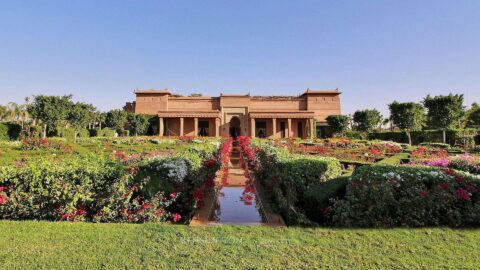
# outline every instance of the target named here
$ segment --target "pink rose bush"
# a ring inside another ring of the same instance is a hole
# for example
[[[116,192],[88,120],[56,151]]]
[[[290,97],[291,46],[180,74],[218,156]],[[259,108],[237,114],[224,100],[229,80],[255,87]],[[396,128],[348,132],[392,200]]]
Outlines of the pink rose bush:
[[[337,200],[331,209],[332,213],[332,223],[339,226],[383,227],[406,226],[412,227],[425,226],[446,226],[459,227],[480,225],[480,177],[470,175],[455,171],[449,168],[437,169],[433,168],[382,166],[376,165],[367,167],[361,167],[354,172],[347,187],[345,198]]]

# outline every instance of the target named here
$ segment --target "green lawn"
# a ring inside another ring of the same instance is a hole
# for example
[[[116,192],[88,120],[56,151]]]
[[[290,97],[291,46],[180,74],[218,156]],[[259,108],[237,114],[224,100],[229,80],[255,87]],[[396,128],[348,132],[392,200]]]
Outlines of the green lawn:
[[[207,268],[246,269],[268,268],[281,269],[285,268],[378,269],[410,269],[414,268],[433,269],[478,269],[480,258],[480,230],[422,229],[392,229],[388,230],[360,229],[356,230],[248,227],[231,226],[200,228],[194,228],[178,225],[145,224],[143,225],[121,224],[61,223],[41,222],[20,222],[0,221],[0,268],[6,269],[23,268],[35,269],[44,268],[64,269],[68,268],[83,269],[107,268],[112,269],[179,268]]]

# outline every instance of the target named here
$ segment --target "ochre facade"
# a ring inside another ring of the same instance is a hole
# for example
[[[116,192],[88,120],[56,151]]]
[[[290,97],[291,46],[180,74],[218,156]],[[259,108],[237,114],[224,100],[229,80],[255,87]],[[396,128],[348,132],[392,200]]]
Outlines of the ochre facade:
[[[325,91],[307,89],[304,93],[298,96],[268,96],[228,95],[222,94],[218,97],[191,96],[187,97],[175,95],[166,90],[135,90],[136,101],[126,104],[125,110],[139,114],[145,114],[158,115],[158,120],[152,123],[153,130],[160,136],[246,136],[270,138],[281,138],[292,137],[311,138],[318,135],[322,127],[327,126],[326,119],[329,115],[337,115],[341,113],[340,96],[338,89]]]

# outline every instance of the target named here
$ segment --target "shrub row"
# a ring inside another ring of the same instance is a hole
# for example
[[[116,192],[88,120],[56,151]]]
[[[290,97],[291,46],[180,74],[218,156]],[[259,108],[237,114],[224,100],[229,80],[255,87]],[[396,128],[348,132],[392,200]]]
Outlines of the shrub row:
[[[347,186],[345,198],[337,200],[332,209],[332,216],[333,224],[338,226],[359,227],[383,227],[406,226],[412,227],[427,226],[446,226],[459,227],[480,225],[480,180],[476,177],[457,173],[449,169],[441,169],[418,167],[401,167],[382,165],[367,166],[356,169]]]
[[[21,126],[18,124],[14,123],[10,123],[6,122],[8,123],[0,123],[0,141],[2,141],[17,140],[20,136],[21,130]]]
[[[339,176],[341,172],[341,167],[339,161],[333,158],[320,157],[292,154],[285,148],[281,148],[265,145],[257,152],[257,169],[254,176],[260,181],[266,189],[271,191],[273,202],[279,212],[283,217],[288,225],[293,225],[297,224],[306,225],[310,223],[304,214],[303,205],[305,193],[313,186]]]
[[[456,144],[462,144],[466,143],[470,145],[475,143],[474,139],[478,134],[478,130],[472,129],[456,129],[454,130],[448,130],[446,133],[446,140],[449,145],[453,146]],[[424,131],[417,131],[411,132],[412,140],[412,144],[417,145],[424,143],[443,143],[443,132],[440,130],[426,130]],[[369,140],[375,140],[394,141],[400,143],[408,143],[408,135],[404,132],[373,132],[368,135]]]
[[[115,135],[115,130],[110,128],[106,128],[102,129],[96,129],[90,130],[90,136],[93,137],[104,137],[113,138]]]

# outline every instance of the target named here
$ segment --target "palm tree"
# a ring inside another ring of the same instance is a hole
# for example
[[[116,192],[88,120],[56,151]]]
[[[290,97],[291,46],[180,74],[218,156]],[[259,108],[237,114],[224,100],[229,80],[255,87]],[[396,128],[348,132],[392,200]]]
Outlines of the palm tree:
[[[5,120],[5,116],[7,111],[7,107],[5,106],[0,105],[0,121],[4,121]]]
[[[7,106],[6,119],[8,121],[18,122],[20,117],[20,113],[21,111],[20,107],[17,103],[13,102],[9,102]]]

